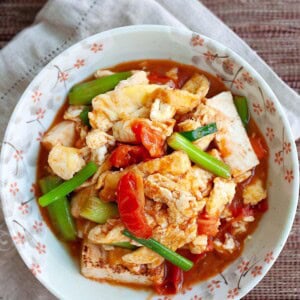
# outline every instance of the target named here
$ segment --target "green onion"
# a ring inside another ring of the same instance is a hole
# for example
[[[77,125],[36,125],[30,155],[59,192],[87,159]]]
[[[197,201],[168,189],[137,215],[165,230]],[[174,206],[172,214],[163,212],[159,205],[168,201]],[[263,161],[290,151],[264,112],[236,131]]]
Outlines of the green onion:
[[[182,135],[190,141],[194,141],[199,139],[205,136],[216,132],[217,130],[217,128],[216,123],[212,123],[207,125],[206,126],[200,127],[194,130],[181,132],[179,133]]]
[[[249,122],[249,118],[250,118],[248,109],[247,98],[243,96],[234,96],[234,103],[238,113],[245,128],[247,128],[247,126]]]
[[[230,170],[229,166],[214,157],[203,151],[193,144],[188,140],[184,137],[178,133],[174,133],[168,138],[167,142],[170,147],[176,150],[182,150],[187,153],[191,161],[192,161],[208,171],[218,176],[226,178],[230,178]]]
[[[39,199],[39,204],[43,207],[47,206],[57,200],[67,195],[71,192],[73,191],[82,184],[97,171],[98,167],[97,166],[94,162],[89,162],[86,166],[77,173],[74,177],[69,180],[64,182],[41,197]]]
[[[89,127],[91,127],[89,120],[88,114],[90,111],[90,107],[86,106],[85,106],[81,112],[79,116],[83,124]]]
[[[69,103],[75,105],[85,105],[90,104],[93,98],[98,95],[114,89],[117,84],[122,80],[125,80],[133,74],[130,72],[119,72],[121,73],[116,73],[112,75],[107,76],[96,79],[95,80],[82,83],[75,85],[70,91],[68,95]]]
[[[144,239],[138,238],[133,235],[127,230],[125,229],[123,232],[124,235],[148,248],[157,253],[173,264],[177,266],[183,270],[186,271],[190,270],[193,266],[193,262],[189,260],[168,248],[157,241],[151,238],[149,239]]]
[[[139,247],[136,246],[131,244],[132,243],[126,242],[115,242],[117,243],[106,244],[108,245],[122,248],[126,249],[135,250]]]
[[[85,203],[80,212],[80,216],[91,221],[102,224],[106,223],[107,220],[118,215],[118,209],[116,204],[111,202],[105,202],[94,196],[92,196],[87,199]]]
[[[70,207],[68,199],[65,196],[60,198],[56,201],[48,205],[47,209],[49,214],[50,221],[54,228],[54,229],[61,238],[66,241],[72,241],[76,239],[76,231],[73,218],[70,212]],[[39,183],[41,189],[44,194],[49,192],[61,184],[61,178],[54,176],[49,176],[40,180]]]

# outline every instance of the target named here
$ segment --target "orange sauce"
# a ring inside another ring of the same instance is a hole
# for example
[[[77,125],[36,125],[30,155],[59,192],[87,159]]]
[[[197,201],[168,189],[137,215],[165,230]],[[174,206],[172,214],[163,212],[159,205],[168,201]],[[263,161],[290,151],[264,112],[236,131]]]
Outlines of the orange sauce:
[[[215,250],[209,252],[189,271],[184,273],[184,288],[194,283],[205,280],[221,272],[233,261],[240,255],[243,249],[245,238],[255,230],[263,213],[259,211],[255,211],[255,221],[249,224],[246,232],[235,237],[239,243],[239,247],[233,253],[224,255],[219,253]],[[173,61],[165,60],[145,60],[141,61],[133,61],[120,64],[109,69],[116,72],[131,70],[144,70],[157,73],[159,75],[163,75],[172,68],[178,67],[178,86],[180,87],[196,72],[204,75],[210,80],[210,87],[207,98],[211,97],[223,91],[228,90],[222,81],[212,75],[193,66],[181,64]],[[233,201],[237,203],[242,201],[242,193],[244,186],[259,177],[266,185],[268,165],[268,153],[264,158],[260,160],[260,164],[254,169],[250,178],[244,182],[237,185],[235,197]],[[48,165],[47,161],[48,155],[48,151],[41,145],[38,159],[37,180],[48,175]],[[267,145],[262,134],[253,119],[250,119],[248,130],[248,135],[260,137],[264,146],[267,150]],[[79,262],[81,250],[81,240],[66,244],[71,255]],[[63,120],[64,111],[68,108],[68,98],[57,114],[51,126],[52,127]],[[40,208],[43,218],[49,227],[53,230],[49,218],[46,208]],[[133,284],[118,284],[128,286],[132,288],[140,288],[144,289],[146,287],[140,287]],[[84,81],[86,81],[94,79],[91,77]],[[39,190],[37,196],[41,194]],[[96,280],[102,282],[102,280]]]

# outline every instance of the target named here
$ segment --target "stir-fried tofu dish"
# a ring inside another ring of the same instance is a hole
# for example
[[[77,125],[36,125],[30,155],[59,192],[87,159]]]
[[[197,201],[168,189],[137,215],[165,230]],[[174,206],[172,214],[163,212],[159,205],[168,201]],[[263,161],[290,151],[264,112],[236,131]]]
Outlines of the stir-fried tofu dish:
[[[151,286],[158,294],[173,294],[179,292],[181,288],[216,275],[240,255],[245,241],[249,239],[263,213],[267,211],[267,173],[268,149],[264,139],[250,115],[246,97],[232,94],[218,78],[196,68],[171,61],[145,60],[121,64],[112,68],[99,70],[89,79],[72,87],[65,104],[42,139],[38,165],[39,204],[44,218],[57,237],[66,243],[80,261],[80,271],[83,276],[94,280],[115,282],[130,285]]]

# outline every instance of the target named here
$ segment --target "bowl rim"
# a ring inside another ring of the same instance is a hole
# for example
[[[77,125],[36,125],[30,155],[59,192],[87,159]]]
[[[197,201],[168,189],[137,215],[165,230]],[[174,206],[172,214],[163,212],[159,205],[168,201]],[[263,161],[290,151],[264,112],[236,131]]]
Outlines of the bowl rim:
[[[248,293],[262,280],[273,265],[280,254],[289,236],[294,220],[296,214],[299,195],[298,193],[299,173],[299,165],[296,145],[292,133],[287,117],[277,97],[271,88],[257,71],[242,57],[229,47],[201,33],[200,36],[211,42],[216,48],[225,50],[241,65],[245,66],[258,80],[264,89],[271,95],[286,132],[287,138],[291,143],[291,150],[294,175],[294,183],[292,187],[291,205],[289,211],[290,217],[285,224],[284,230],[282,230],[277,245],[277,247],[273,254],[274,259],[263,271],[261,276],[252,279],[241,292],[238,297],[242,298]],[[34,85],[37,79],[59,57],[71,51],[84,41],[87,42],[97,37],[102,38],[137,32],[142,32],[146,33],[153,32],[171,32],[177,34],[189,35],[198,33],[188,29],[164,25],[152,25],[132,25],[115,28],[97,33],[80,40],[60,53],[46,64],[35,76],[31,81],[20,97],[10,117],[4,136],[3,141],[5,141],[12,125],[11,121],[17,114],[18,109],[21,104],[24,97],[31,89]],[[11,238],[14,230],[8,221],[6,208],[3,199],[5,198],[3,188],[0,188],[0,196],[4,218]],[[49,284],[43,277],[36,277],[55,297],[64,298],[53,284]],[[30,265],[26,257],[25,253],[21,251],[14,240],[13,241],[18,253],[27,267],[30,268]],[[4,144],[2,144],[0,157],[0,161],[3,161],[4,151]],[[0,176],[1,178],[5,169],[0,164]]]

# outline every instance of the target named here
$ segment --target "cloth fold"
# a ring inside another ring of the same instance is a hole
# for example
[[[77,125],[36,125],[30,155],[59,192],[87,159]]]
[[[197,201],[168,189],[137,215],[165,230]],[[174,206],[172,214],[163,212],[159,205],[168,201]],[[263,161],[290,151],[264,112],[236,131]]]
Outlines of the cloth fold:
[[[2,140],[5,129],[12,111],[23,92],[32,79],[42,68],[47,63],[65,49],[80,40],[93,34],[109,29],[122,26],[136,24],[159,24],[185,28],[198,32],[219,41],[234,50],[257,70],[271,87],[284,108],[290,123],[295,139],[300,138],[300,96],[283,82],[252,49],[201,3],[195,0],[85,0],[52,0],[47,3],[37,16],[33,25],[20,33],[5,47],[0,51],[0,73],[2,77],[0,83],[0,140]]]

